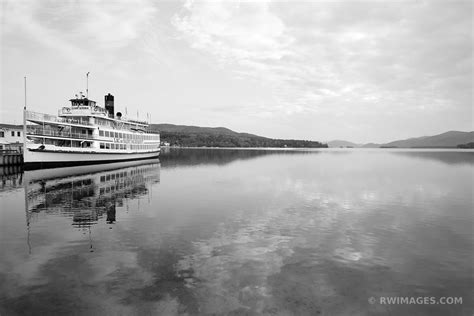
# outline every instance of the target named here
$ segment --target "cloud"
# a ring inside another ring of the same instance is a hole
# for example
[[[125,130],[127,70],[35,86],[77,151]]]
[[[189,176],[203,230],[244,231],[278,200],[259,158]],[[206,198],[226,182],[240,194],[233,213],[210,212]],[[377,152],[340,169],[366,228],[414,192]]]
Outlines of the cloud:
[[[269,11],[267,2],[244,3],[230,2],[196,2],[188,1],[185,6],[190,14],[186,15],[176,15],[174,19],[175,26],[192,40],[193,47],[213,51],[220,59],[240,62],[260,60],[278,60],[290,52],[285,50],[292,40],[285,35],[285,26],[280,19]]]
[[[5,7],[4,36],[13,36],[23,33],[31,40],[35,41],[40,45],[45,46],[76,62],[84,62],[101,55],[97,52],[111,52],[132,45],[143,36],[156,11],[153,3],[147,0],[141,0],[132,2],[122,1],[102,1],[90,0],[82,2],[72,1],[44,1],[7,1]],[[108,58],[114,57],[111,53]]]
[[[333,116],[345,116],[349,119],[364,124],[375,111],[382,117],[390,112],[400,114],[411,112],[461,110],[472,105],[472,3],[459,1],[448,3],[439,1],[427,2],[387,2],[367,1],[343,2],[335,1],[287,3],[283,2],[200,2],[188,1],[172,21],[177,29],[193,48],[214,56],[223,68],[230,70],[238,77],[253,80],[272,89],[272,96],[263,112],[271,111],[274,115],[290,115],[294,113],[327,113]]]

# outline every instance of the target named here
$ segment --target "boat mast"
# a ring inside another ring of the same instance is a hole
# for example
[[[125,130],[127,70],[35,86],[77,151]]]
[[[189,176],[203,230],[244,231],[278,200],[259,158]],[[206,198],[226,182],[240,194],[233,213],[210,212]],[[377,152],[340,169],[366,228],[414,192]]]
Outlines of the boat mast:
[[[91,72],[87,72],[86,77],[86,97],[88,100],[88,81],[89,73]]]

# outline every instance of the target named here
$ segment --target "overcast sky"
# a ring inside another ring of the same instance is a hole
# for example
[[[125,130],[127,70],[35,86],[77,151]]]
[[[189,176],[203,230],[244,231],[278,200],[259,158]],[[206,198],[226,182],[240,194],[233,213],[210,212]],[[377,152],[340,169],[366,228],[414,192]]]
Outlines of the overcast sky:
[[[269,137],[323,140],[342,139],[359,142],[381,142],[410,137],[435,134],[451,130],[473,131],[473,1],[324,1],[285,2],[279,1],[231,2],[167,1],[47,1],[1,0],[1,123],[22,123],[23,77],[28,76],[28,104],[30,110],[57,114],[57,109],[68,104],[67,100],[86,88],[86,73],[90,71],[89,96],[101,104],[106,93],[115,95],[116,109],[145,118],[147,112],[151,113],[153,122],[206,126],[224,126],[240,132],[247,132]]]

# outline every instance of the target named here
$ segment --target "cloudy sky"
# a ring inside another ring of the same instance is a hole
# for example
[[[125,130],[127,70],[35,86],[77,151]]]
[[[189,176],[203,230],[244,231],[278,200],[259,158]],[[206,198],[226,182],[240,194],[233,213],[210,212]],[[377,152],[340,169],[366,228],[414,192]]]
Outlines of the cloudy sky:
[[[153,122],[206,126],[219,126],[270,137],[321,140],[344,139],[359,142],[380,142],[409,137],[435,134],[451,130],[473,130],[473,5],[471,1],[374,1],[207,1],[60,1],[1,0],[1,123],[21,123],[23,99],[23,76],[28,76],[28,103],[31,110],[54,113],[79,91],[85,91],[86,72],[90,71],[89,96],[103,104],[103,95],[109,92],[116,96],[116,109],[143,118],[150,112]]]

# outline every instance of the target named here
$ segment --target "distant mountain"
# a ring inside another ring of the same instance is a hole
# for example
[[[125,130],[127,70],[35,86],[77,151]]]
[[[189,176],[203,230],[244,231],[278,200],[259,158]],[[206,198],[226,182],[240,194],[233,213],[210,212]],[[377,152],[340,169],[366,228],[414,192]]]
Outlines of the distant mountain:
[[[351,142],[343,140],[332,140],[334,141],[330,141],[327,143],[330,148],[350,147],[357,148],[355,147],[359,147],[362,145]]]
[[[282,148],[286,147],[291,148],[316,148],[327,147],[327,145],[317,141],[286,139],[273,139],[246,133],[239,133],[223,127],[207,127],[191,126],[168,124],[151,124],[149,129],[155,131],[159,131],[161,135],[161,140],[175,146],[192,147],[273,147]]]
[[[373,143],[369,143],[365,144],[359,147],[364,148],[378,148],[382,145],[381,144]]]
[[[198,134],[222,135],[239,135],[240,133],[235,132],[227,128],[221,127],[210,127],[188,126],[184,125],[164,124],[150,124],[150,128],[154,130],[158,130],[163,132],[174,133]],[[254,136],[256,135],[251,135]]]
[[[425,136],[394,141],[382,144],[375,143],[359,144],[343,140],[334,140],[328,142],[328,146],[334,148],[346,147],[361,148],[438,148],[473,148],[474,138],[474,132],[449,131],[438,135],[430,136]]]
[[[459,146],[457,145],[467,144],[474,141],[474,132],[449,131],[438,135],[430,136],[426,136],[395,141],[391,142],[381,145],[381,147],[411,148],[455,148]]]

